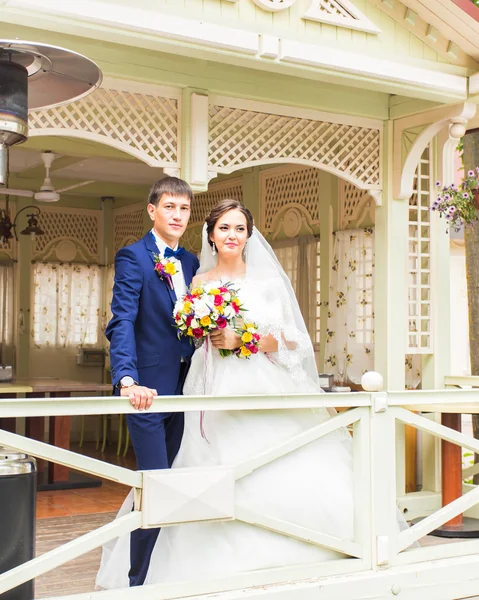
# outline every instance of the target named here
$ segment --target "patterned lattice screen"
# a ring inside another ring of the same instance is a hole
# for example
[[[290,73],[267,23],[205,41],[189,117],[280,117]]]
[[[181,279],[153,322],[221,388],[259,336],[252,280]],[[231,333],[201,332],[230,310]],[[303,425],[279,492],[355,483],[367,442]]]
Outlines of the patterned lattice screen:
[[[43,110],[34,110],[29,113],[29,130],[55,129],[81,131],[114,141],[116,146],[134,149],[138,155],[150,158],[150,164],[155,162],[157,166],[178,165],[179,103],[177,98],[155,96],[151,94],[137,93],[115,89],[100,88],[85,98],[70,104]]]
[[[362,126],[318,121],[310,119],[273,114],[219,105],[211,105],[209,117],[209,164],[211,169],[220,172],[226,172],[240,165],[244,167],[264,160],[304,160],[319,166],[325,166],[347,175],[349,180],[361,186],[380,187],[380,130]]]
[[[114,245],[115,253],[121,248],[138,240],[145,234],[144,220],[145,208],[144,204],[139,204],[114,211]]]
[[[43,254],[57,243],[63,240],[70,240],[80,244],[86,251],[88,260],[99,263],[100,257],[100,243],[101,211],[49,207],[44,207],[38,219],[39,225],[43,230],[44,234],[35,238],[33,254],[36,258]]]
[[[339,187],[339,217],[340,229],[346,229],[350,223],[355,225],[362,211],[371,200],[371,198],[367,191],[363,190],[348,182],[340,179],[338,183]]]
[[[408,336],[407,345],[409,354],[417,354],[428,353],[432,352],[431,327],[431,231],[429,207],[431,202],[432,178],[431,152],[430,147],[426,147],[416,171],[414,182],[414,192],[409,201],[408,269],[409,280],[408,289]]]
[[[205,218],[214,206],[221,200],[227,198],[243,202],[243,195],[242,182],[241,178],[235,178],[223,182],[211,184],[207,192],[196,194],[192,206],[192,210],[190,220],[190,226],[204,222]]]
[[[276,216],[283,211],[286,207],[301,206],[308,216],[308,224],[312,226],[319,223],[319,205],[320,191],[319,182],[320,174],[319,169],[287,166],[276,169],[266,170],[261,173],[261,200],[262,230],[266,235],[274,230]]]
[[[328,14],[346,18],[348,19],[355,18],[351,13],[344,8],[341,3],[335,0],[320,0],[319,4],[321,10]]]
[[[202,240],[202,225],[188,226],[185,232],[181,239],[181,245],[185,247],[185,249],[199,256],[201,250]]]

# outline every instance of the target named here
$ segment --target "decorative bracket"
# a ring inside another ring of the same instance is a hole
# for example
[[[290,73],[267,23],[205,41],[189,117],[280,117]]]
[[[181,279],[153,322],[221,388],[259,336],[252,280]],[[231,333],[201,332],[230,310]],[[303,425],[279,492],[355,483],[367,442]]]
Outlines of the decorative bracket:
[[[463,103],[458,105],[442,107],[412,116],[396,120],[394,124],[394,199],[408,200],[413,193],[414,175],[424,149],[439,132],[446,126],[450,125],[450,135],[454,138],[464,130],[468,120],[476,114],[476,105],[472,103]],[[404,135],[406,131],[421,127],[424,127],[412,144],[404,158]]]
[[[382,199],[383,193],[381,189],[370,189],[366,191],[369,193],[368,194],[374,199],[376,207],[377,206],[382,206]]]

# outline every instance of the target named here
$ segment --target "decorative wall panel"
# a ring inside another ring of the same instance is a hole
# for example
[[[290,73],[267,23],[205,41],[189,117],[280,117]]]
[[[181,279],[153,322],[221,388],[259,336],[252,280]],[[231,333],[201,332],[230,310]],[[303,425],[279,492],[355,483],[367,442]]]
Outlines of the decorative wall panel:
[[[93,139],[116,147],[134,155],[152,166],[177,166],[179,162],[179,98],[162,96],[151,93],[128,91],[119,86],[113,87],[102,87],[81,100],[65,105],[43,110],[34,110],[29,113],[30,136],[43,131],[58,131],[82,133],[79,137]]]
[[[361,225],[364,218],[369,211],[374,209],[375,204],[373,199],[367,192],[344,180],[340,179],[338,182],[339,188],[339,229],[346,229],[350,225],[357,227]]]
[[[101,210],[72,209],[61,207],[44,207],[38,219],[40,227],[44,230],[44,234],[35,238],[33,253],[34,258],[49,258],[49,251],[62,242],[69,241],[76,247],[80,247],[85,262],[100,263],[100,255]]]
[[[315,120],[214,104],[209,108],[209,170],[226,173],[245,166],[278,162],[290,162],[319,167],[340,175],[361,188],[381,188],[380,161],[381,138],[379,129],[364,126]]]
[[[146,208],[143,202],[137,204],[117,209],[113,211],[114,217],[114,247],[115,253],[121,248],[130,244],[140,239],[145,234],[144,217]]]
[[[415,174],[414,185],[414,192],[409,201],[408,272],[409,279],[408,290],[408,326],[407,353],[412,354],[432,353],[431,326],[431,230],[429,206],[431,202],[432,177],[431,151],[429,145],[423,153]]]
[[[295,237],[301,230],[304,217],[310,230],[315,225],[319,224],[319,209],[320,187],[319,183],[320,173],[318,169],[293,166],[285,166],[278,168],[262,171],[260,176],[261,186],[261,227],[265,235],[274,231],[277,224],[277,218],[287,210],[295,210],[298,214],[296,218],[291,215],[290,226],[292,235],[288,237]],[[297,230],[295,234],[293,219],[299,222],[295,225]]]
[[[207,192],[199,193],[195,195],[190,219],[190,225],[203,224],[207,215],[211,210],[219,201],[227,198],[237,200],[243,202],[242,178],[236,178],[221,182],[210,184]]]

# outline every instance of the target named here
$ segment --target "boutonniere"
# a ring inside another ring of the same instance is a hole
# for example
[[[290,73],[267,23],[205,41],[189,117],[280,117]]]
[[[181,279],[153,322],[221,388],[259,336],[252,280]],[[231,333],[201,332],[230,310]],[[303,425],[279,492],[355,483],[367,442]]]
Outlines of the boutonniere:
[[[166,280],[172,290],[174,289],[173,284],[172,277],[178,272],[176,267],[174,263],[170,260],[166,258],[162,257],[158,254],[153,254],[154,262],[154,268],[155,270],[161,278]]]

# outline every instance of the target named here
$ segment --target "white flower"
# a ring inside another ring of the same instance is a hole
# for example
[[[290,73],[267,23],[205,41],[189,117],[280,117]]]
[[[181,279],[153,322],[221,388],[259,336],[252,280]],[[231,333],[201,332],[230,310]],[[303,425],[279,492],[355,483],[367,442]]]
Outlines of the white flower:
[[[207,301],[202,297],[194,300],[194,310],[196,318],[200,319],[207,316],[211,313],[211,307]]]
[[[198,328],[199,326],[199,322],[196,318],[192,319],[190,326],[193,328]]]
[[[231,294],[228,292],[226,292],[222,294],[225,301],[227,302],[231,301]]]
[[[224,310],[224,316],[226,319],[230,319],[236,316],[236,312],[235,311],[231,306],[227,306]]]
[[[175,304],[174,309],[174,314],[178,313],[183,313],[184,309],[184,301],[183,299],[179,299]]]

